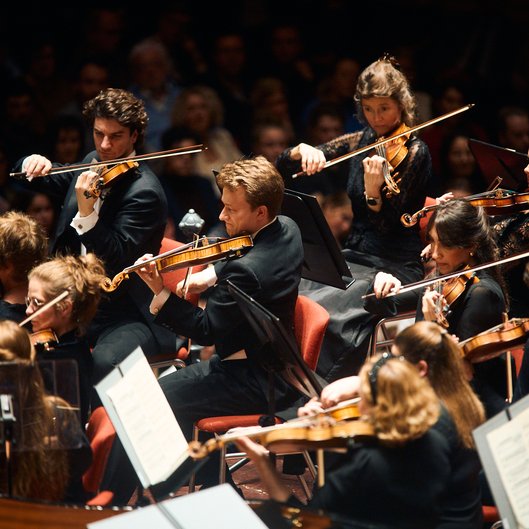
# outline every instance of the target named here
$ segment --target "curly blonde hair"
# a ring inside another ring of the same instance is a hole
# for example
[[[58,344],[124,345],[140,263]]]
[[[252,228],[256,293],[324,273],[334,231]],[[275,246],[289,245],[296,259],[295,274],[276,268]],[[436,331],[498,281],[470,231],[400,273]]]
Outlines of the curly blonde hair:
[[[428,381],[421,377],[415,367],[401,357],[396,357],[386,352],[385,356],[378,355],[367,360],[360,372],[360,393],[368,408],[369,412],[367,418],[374,428],[377,437],[382,443],[390,445],[399,445],[420,437],[437,422],[440,412],[440,403]]]
[[[105,271],[102,261],[94,254],[89,253],[85,256],[77,257],[69,255],[57,257],[32,269],[29,275],[29,280],[35,278],[42,282],[48,299],[54,298],[66,290],[70,291],[67,299],[71,299],[72,307],[72,319],[76,324],[79,334],[83,334],[96,312],[101,296],[101,285],[105,277]],[[61,308],[62,301],[57,304],[57,308]]]
[[[371,64],[363,70],[358,79],[355,97],[358,118],[362,123],[367,124],[367,120],[364,114],[362,106],[362,100],[367,98],[382,97],[387,97],[391,98],[397,102],[402,111],[402,120],[406,125],[411,126],[415,124],[417,117],[417,104],[416,99],[412,92],[408,81],[404,74],[396,67],[396,62],[392,57],[384,56]]]

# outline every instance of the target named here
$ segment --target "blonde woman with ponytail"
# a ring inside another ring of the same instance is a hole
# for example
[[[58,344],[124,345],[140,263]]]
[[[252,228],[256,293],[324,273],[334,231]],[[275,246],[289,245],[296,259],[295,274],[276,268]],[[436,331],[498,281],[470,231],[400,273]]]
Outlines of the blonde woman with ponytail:
[[[44,330],[52,330],[58,339],[48,347],[36,345],[39,359],[53,360],[62,359],[71,359],[76,360],[79,374],[79,383],[82,425],[86,423],[88,417],[90,392],[92,385],[92,357],[90,348],[85,336],[87,328],[95,314],[101,297],[100,285],[106,274],[102,261],[93,254],[78,257],[69,255],[58,257],[37,266],[30,271],[29,278],[26,315],[30,316],[46,303],[55,298],[63,292],[68,291],[67,297],[33,318],[30,323],[34,334]]]

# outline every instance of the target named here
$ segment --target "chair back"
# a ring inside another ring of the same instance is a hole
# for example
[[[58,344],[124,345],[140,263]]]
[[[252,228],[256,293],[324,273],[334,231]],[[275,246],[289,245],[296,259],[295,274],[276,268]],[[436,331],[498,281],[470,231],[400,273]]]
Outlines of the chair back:
[[[86,433],[89,440],[92,451],[93,458],[92,463],[83,475],[82,479],[84,490],[95,495],[99,491],[99,487],[102,479],[107,461],[116,433],[113,425],[104,407],[100,406],[92,411],[89,419]]]
[[[433,210],[426,213],[426,215],[419,220],[420,234],[422,242],[426,245],[426,230],[429,219],[433,212]],[[428,207],[436,204],[435,198],[427,196],[425,200],[424,207]]]
[[[314,371],[317,365],[321,348],[326,330],[328,325],[330,316],[327,310],[317,302],[306,296],[302,295],[298,295],[295,308],[294,321],[294,331],[301,355],[308,366]]]

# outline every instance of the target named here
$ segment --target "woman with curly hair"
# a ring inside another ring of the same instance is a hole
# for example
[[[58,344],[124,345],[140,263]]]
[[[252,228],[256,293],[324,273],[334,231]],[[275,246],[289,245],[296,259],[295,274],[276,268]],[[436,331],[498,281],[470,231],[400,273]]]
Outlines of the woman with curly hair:
[[[92,385],[92,357],[90,347],[85,336],[86,330],[96,313],[101,296],[101,284],[105,277],[105,272],[102,262],[93,253],[78,257],[70,256],[58,257],[37,266],[30,271],[26,312],[29,317],[46,303],[55,298],[63,292],[69,292],[65,298],[33,318],[30,323],[34,334],[48,329],[56,335],[50,344],[48,338],[36,343],[39,359],[46,360],[72,359],[76,361],[79,375],[79,386],[82,424],[86,423],[89,410],[89,398]]]
[[[308,506],[360,523],[369,522],[381,527],[427,528],[436,526],[441,511],[442,501],[450,475],[449,447],[445,438],[433,426],[438,421],[441,411],[440,403],[432,388],[412,364],[400,357],[386,353],[367,360],[359,374],[360,405],[361,419],[372,425],[373,437],[369,440],[351,441],[351,446],[341,465],[326,474],[324,487],[316,490]],[[285,502],[291,500],[291,492],[279,479],[269,460],[266,448],[244,437],[236,442],[254,462],[273,500]]]

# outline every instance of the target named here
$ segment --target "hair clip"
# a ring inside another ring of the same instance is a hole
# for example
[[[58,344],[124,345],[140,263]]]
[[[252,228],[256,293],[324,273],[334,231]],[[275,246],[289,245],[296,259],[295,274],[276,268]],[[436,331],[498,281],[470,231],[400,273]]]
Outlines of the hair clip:
[[[377,401],[377,379],[378,373],[382,366],[386,364],[389,360],[397,357],[390,352],[384,352],[381,357],[377,360],[370,371],[368,375],[372,397],[373,405],[376,405]],[[403,358],[402,356],[399,358]]]

